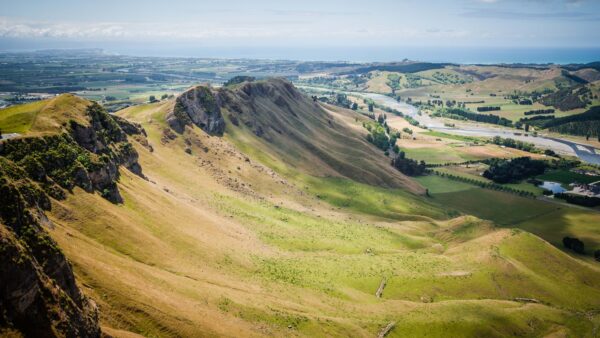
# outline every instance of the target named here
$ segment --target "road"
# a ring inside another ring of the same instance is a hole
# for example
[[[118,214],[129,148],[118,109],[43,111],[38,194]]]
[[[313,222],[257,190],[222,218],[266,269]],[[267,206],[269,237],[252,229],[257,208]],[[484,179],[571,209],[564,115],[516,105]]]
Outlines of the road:
[[[595,164],[600,164],[600,150],[591,146],[553,137],[527,135],[521,130],[510,128],[491,126],[481,124],[456,122],[456,127],[447,127],[440,121],[432,118],[426,114],[419,114],[418,108],[404,102],[398,102],[392,98],[381,94],[352,92],[348,94],[369,98],[378,104],[384,106],[400,111],[404,114],[412,117],[422,125],[434,131],[438,131],[450,134],[481,137],[490,137],[499,136],[505,138],[509,137],[518,140],[531,143],[539,147],[550,149],[558,153],[576,156],[583,161]]]

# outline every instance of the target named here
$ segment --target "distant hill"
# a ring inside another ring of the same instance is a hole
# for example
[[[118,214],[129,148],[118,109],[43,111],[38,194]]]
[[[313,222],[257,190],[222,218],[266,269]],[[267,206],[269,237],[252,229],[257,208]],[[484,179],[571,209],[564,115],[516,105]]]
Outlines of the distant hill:
[[[556,132],[565,134],[581,136],[600,137],[600,106],[595,106],[581,114],[552,119],[545,123],[544,127]]]
[[[446,63],[435,63],[415,62],[413,63],[389,64],[371,65],[369,66],[356,68],[354,71],[348,73],[362,74],[377,70],[380,71],[384,71],[406,73],[415,73],[417,72],[435,69],[440,69],[452,64]]]
[[[566,111],[581,108],[585,108],[590,101],[591,103],[591,97],[592,93],[589,87],[582,85],[576,85],[576,86],[565,88],[546,95],[540,99],[540,103],[541,103],[547,106],[552,106],[563,111]]]
[[[597,71],[600,71],[600,61],[595,61],[597,62],[592,62],[584,64],[571,64],[562,66],[562,67],[571,71],[576,71],[584,69],[593,69]]]

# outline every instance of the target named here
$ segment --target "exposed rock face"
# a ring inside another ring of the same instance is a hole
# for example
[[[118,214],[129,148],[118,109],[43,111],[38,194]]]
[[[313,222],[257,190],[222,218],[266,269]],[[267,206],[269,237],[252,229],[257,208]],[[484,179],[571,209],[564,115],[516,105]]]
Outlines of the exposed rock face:
[[[141,124],[135,122],[129,121],[121,117],[115,115],[111,115],[111,116],[123,131],[128,135],[140,135],[147,136],[145,129],[143,128]]]
[[[94,302],[85,297],[77,285],[70,265],[54,241],[44,229],[43,225],[49,222],[44,212],[51,209],[51,199],[65,199],[66,191],[78,186],[88,192],[98,191],[105,198],[115,203],[123,202],[116,184],[119,177],[119,167],[123,166],[143,177],[137,153],[127,139],[127,135],[146,136],[142,126],[108,114],[103,108],[96,104],[91,104],[86,109],[84,119],[72,120],[65,132],[39,137],[28,137],[0,142],[0,328],[15,330],[26,336],[39,337],[99,337],[98,311]]]
[[[127,135],[113,117],[97,104],[91,104],[86,111],[89,119],[89,125],[83,125],[71,120],[69,133],[47,136],[16,139],[4,142],[0,154],[22,166],[33,180],[39,182],[52,197],[60,199],[62,188],[70,190],[76,185],[89,192],[96,191],[100,192],[102,196],[115,203],[123,202],[116,184],[119,177],[118,166],[124,166],[139,176],[143,176],[141,167],[138,163],[138,155],[133,147],[127,140]],[[145,133],[141,127],[125,121],[119,121],[131,132]]]
[[[179,133],[182,133],[186,125],[190,126],[193,124],[199,127],[206,132],[213,135],[222,135],[225,128],[225,123],[219,106],[213,93],[209,87],[203,86],[198,86],[183,93],[177,99],[173,111],[169,112],[166,117],[167,122],[172,129]]]
[[[301,123],[297,112],[323,112],[317,104],[303,95],[286,79],[272,78],[266,80],[254,81],[244,81],[233,87],[223,87],[218,91],[217,100],[220,107],[229,112],[228,116],[233,125],[238,126],[242,124],[252,130],[254,134],[266,140],[273,140],[272,132],[282,134],[286,124],[297,125]]]
[[[57,336],[78,337],[100,337],[97,308],[94,302],[84,296],[76,284],[72,269],[64,256],[55,243],[42,227],[42,223],[47,220],[43,212],[51,207],[49,198],[39,186],[27,177],[27,173],[10,160],[0,157],[0,309],[0,328],[10,328],[30,337],[53,337]]]

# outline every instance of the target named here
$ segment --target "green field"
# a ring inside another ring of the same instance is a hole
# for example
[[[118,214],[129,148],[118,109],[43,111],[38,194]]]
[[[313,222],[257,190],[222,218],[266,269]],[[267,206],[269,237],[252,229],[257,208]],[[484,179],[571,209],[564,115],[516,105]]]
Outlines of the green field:
[[[484,141],[481,138],[464,136],[451,134],[435,131],[428,131],[421,134],[431,136],[445,138],[455,140],[466,142],[470,142],[475,143]]]
[[[475,187],[466,183],[458,182],[437,176],[424,176],[416,179],[422,184],[429,189],[432,201],[468,214],[492,221],[501,226],[516,227],[529,231],[549,241],[558,247],[562,249],[562,237],[567,236],[573,236],[584,240],[589,254],[600,247],[600,229],[593,225],[600,224],[600,213],[593,211],[562,204],[557,204],[529,198],[522,197],[512,194]]]
[[[460,151],[458,146],[449,145],[448,147],[404,148],[400,149],[406,153],[406,157],[419,161],[423,160],[427,163],[432,164],[457,163],[474,160],[479,160],[487,157],[483,156],[474,155]]]
[[[475,180],[479,182],[490,183],[494,182],[480,175],[478,175],[455,169],[457,167],[443,167],[434,169],[439,172],[445,173],[470,179]],[[536,195],[542,195],[543,189],[536,186],[530,183],[524,182],[502,184],[500,185],[507,187],[517,190],[530,192]],[[484,168],[488,167],[484,165]],[[483,171],[484,169],[478,169]]]
[[[430,204],[402,189],[389,189],[362,184],[351,180],[339,178],[320,178],[309,176],[304,176],[302,182],[307,185],[307,191],[317,196],[327,202],[335,206],[375,216],[399,220],[416,219],[426,219],[426,217],[439,218],[444,218],[445,214],[441,208]]]

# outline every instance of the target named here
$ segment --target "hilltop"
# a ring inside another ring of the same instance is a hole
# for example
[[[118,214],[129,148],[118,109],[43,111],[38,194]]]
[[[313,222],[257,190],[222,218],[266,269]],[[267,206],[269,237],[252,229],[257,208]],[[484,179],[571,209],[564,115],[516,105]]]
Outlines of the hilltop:
[[[39,101],[22,105],[14,106],[5,109],[0,117],[0,129],[5,133],[34,134],[57,133],[65,129],[69,121],[75,121],[82,125],[87,125],[87,121],[85,111],[92,103],[89,101],[70,94],[63,94],[51,99]]]
[[[94,103],[88,103],[82,120],[68,119],[65,129],[51,135],[31,133],[2,143],[1,159],[16,169],[3,175],[5,182],[26,181],[48,195],[43,214],[48,220],[40,226],[70,262],[79,290],[98,305],[101,331],[114,336],[374,336],[392,323],[389,336],[425,335],[436,336],[466,335],[495,336],[593,335],[598,319],[600,267],[590,260],[568,254],[529,232],[506,227],[452,209],[438,199],[425,196],[422,185],[394,170],[387,155],[367,141],[363,114],[317,102],[299,92],[289,81],[278,79],[243,81],[221,88],[195,86],[176,98],[130,107],[111,116]],[[75,158],[91,179],[101,157],[111,161],[120,174],[111,181],[122,199],[112,199],[101,190],[76,183],[55,197],[45,191],[44,180],[77,177],[78,170],[55,176],[52,169],[37,177],[20,171],[28,168],[20,157],[32,142],[60,136],[78,152]],[[2,213],[2,240],[18,233]]]

